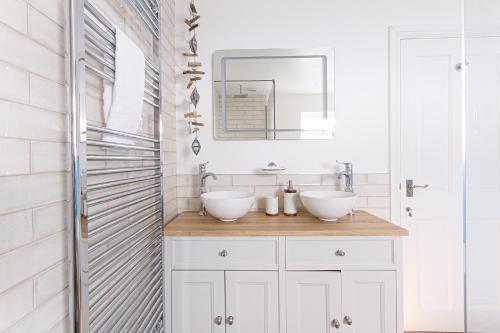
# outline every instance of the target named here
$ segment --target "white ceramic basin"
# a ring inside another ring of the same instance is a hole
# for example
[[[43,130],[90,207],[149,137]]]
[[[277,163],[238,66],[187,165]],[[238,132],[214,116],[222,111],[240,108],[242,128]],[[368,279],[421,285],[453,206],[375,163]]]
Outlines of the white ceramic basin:
[[[333,222],[349,213],[353,209],[357,199],[357,195],[355,193],[340,191],[305,191],[300,193],[300,199],[307,210],[313,215],[324,221]]]
[[[208,192],[201,195],[202,202],[208,213],[223,222],[232,222],[245,215],[246,215],[253,205],[255,201],[255,196],[253,193],[234,191],[217,191],[213,192]]]

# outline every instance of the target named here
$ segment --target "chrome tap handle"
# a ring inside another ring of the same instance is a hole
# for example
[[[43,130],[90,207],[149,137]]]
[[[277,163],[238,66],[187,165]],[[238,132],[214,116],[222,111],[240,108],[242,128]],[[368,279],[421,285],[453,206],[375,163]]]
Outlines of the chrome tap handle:
[[[347,167],[352,167],[352,162],[342,162],[338,160],[336,160],[337,165],[338,164],[342,164],[346,166]]]
[[[209,162],[208,161],[204,163],[200,163],[199,166],[199,174],[202,175],[206,172],[206,167]]]

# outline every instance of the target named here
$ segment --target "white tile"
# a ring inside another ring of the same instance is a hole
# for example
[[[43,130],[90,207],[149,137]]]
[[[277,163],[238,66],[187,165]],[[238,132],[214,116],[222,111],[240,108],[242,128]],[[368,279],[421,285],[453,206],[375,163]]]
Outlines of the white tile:
[[[0,214],[8,213],[41,205],[53,202],[65,201],[68,195],[67,182],[68,174],[58,173],[56,174],[43,174],[24,176],[0,177]]]
[[[177,175],[177,186],[194,186],[198,184],[199,184],[198,176],[196,175]]]
[[[29,103],[29,76],[28,72],[22,70],[16,67],[6,63],[0,61],[0,77],[2,78],[0,81],[0,98],[13,101],[24,103]]]
[[[47,142],[41,142],[33,141],[31,144],[31,173],[50,172],[70,171],[69,145],[65,143]]]
[[[177,190],[177,197],[182,198],[186,198],[199,197],[200,193],[199,190],[200,192],[199,188],[195,187],[178,187]]]
[[[206,178],[207,186],[225,186],[232,185],[232,176],[230,175],[217,175],[217,179],[216,180],[211,177]],[[197,178],[199,177],[195,177],[195,180],[199,179]]]
[[[31,73],[29,82],[30,92],[30,104],[37,107],[62,113],[65,113],[67,108],[66,101],[66,90],[65,86],[43,78]]]
[[[64,4],[64,0],[49,0],[51,1],[43,0],[28,0],[29,4],[45,14],[51,19],[61,26],[64,26],[65,20]]]
[[[390,219],[390,209],[388,208],[366,208],[365,210],[370,213],[376,216],[389,221]]]
[[[199,209],[201,205],[201,201],[200,198],[177,198],[177,207],[180,209],[195,211]]]
[[[164,196],[163,194],[164,200],[171,200],[176,198],[177,196],[177,188],[170,188],[168,189],[164,188]]]
[[[251,186],[211,186],[210,188],[209,186],[209,191],[237,191],[254,193],[255,192],[255,188]]]
[[[67,255],[67,239],[65,231],[57,234],[7,253],[0,256],[0,270],[3,274],[0,274],[0,293],[12,287],[20,282],[29,278],[48,268],[64,259]]]
[[[298,187],[299,192],[308,191],[326,191],[343,190],[337,186],[333,185],[320,185],[322,186],[314,185],[303,185]]]
[[[363,196],[390,196],[390,189],[389,185],[361,185],[355,187],[355,191],[358,195]]]
[[[0,3],[0,21],[23,33],[27,33],[27,5],[25,1],[21,0],[2,0]]]
[[[338,174],[331,173],[333,174],[325,174],[321,175],[321,185],[336,185],[341,183],[341,179]]]
[[[5,292],[0,294],[0,331],[3,332],[8,328],[30,312],[33,308],[33,282],[29,280]]]
[[[173,152],[177,151],[176,150],[176,146],[177,144],[175,140],[163,140],[162,143],[163,147],[162,148],[164,151]]]
[[[367,175],[365,174],[354,174],[353,179],[354,177],[354,186],[367,184],[368,183],[367,179]]]
[[[176,165],[174,164],[166,164],[168,165],[163,165],[163,174],[166,176],[174,176],[176,172]]]
[[[390,208],[390,197],[368,197],[368,206],[366,207],[377,208]]]
[[[34,329],[38,332],[46,332],[60,322],[64,318],[66,317],[69,311],[69,299],[67,290],[65,290],[38,307],[36,309],[7,331],[9,333],[35,332]]]
[[[356,202],[355,207],[356,209],[365,208],[368,206],[368,198],[366,197],[358,197],[357,201]]]
[[[35,301],[36,306],[44,303],[61,291],[65,289],[68,285],[69,277],[68,267],[68,263],[65,261],[60,263],[43,273],[38,276],[34,279],[35,285]]]
[[[23,68],[57,82],[64,83],[65,79],[65,65],[64,58],[34,41],[22,34],[5,26],[0,25],[0,39],[2,42],[2,52],[0,52],[0,60],[11,63],[19,67]],[[48,3],[51,1],[43,0],[44,2]]]
[[[30,170],[30,145],[28,141],[19,140],[11,139],[4,139],[0,138],[0,176],[16,175],[25,174],[29,174]]]
[[[189,202],[190,198],[177,198],[177,208],[180,209],[185,209],[189,207]]]
[[[0,254],[30,242],[33,238],[32,221],[32,210],[27,210],[25,211],[18,212],[11,214],[0,216]]]
[[[0,136],[6,137],[65,142],[67,141],[67,119],[65,115],[51,111],[47,111],[24,105],[0,100]]]
[[[34,39],[60,55],[64,55],[65,49],[64,32],[63,28],[33,7],[30,7],[28,11],[28,34]]]
[[[277,184],[280,185],[287,185],[289,180],[291,180],[293,185],[321,185],[321,175],[298,175],[296,174],[294,175],[281,174],[277,176]]]
[[[163,177],[163,182],[164,188],[168,189],[177,187],[177,177],[175,176],[167,176]]]
[[[71,331],[70,326],[70,322],[69,317],[65,317],[63,320],[58,323],[47,332],[50,333],[66,333]]]
[[[175,200],[173,200],[166,204],[164,204],[164,221],[167,222],[171,221],[174,217],[175,218],[178,213],[177,205],[177,201]]]
[[[277,179],[276,175],[233,175],[233,184],[236,185],[248,185],[252,186],[261,185],[277,185]]]
[[[386,185],[390,184],[390,175],[388,174],[370,174],[366,176],[368,177],[367,182],[369,184],[381,184]]]
[[[39,239],[44,237],[66,229],[68,227],[67,223],[68,219],[68,209],[69,204],[65,202],[61,202],[50,206],[34,209],[33,216],[33,227],[34,235],[35,239]]]

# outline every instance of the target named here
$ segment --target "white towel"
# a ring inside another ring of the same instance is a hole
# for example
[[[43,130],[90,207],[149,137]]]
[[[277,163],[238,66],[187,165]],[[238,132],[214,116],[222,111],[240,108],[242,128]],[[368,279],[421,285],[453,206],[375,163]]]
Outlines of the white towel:
[[[113,85],[107,81],[104,85],[104,90],[103,94],[104,104],[104,115],[107,128],[134,134],[136,134],[140,125],[143,106],[145,75],[145,59],[144,54],[140,48],[122,31],[116,27],[115,74],[115,81]],[[110,142],[130,144],[133,140],[121,137],[108,135],[104,135],[102,140]]]

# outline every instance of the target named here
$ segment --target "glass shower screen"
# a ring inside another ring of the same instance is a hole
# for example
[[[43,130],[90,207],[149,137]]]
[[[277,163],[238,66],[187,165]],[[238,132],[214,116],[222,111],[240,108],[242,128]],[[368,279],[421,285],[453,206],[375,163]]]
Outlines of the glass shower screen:
[[[466,201],[465,231],[466,243],[466,320],[467,332],[496,333],[500,332],[500,134],[499,130],[500,124],[500,2],[492,0],[465,0],[465,45],[466,73],[465,100],[466,122],[466,158],[467,164],[465,197]]]

